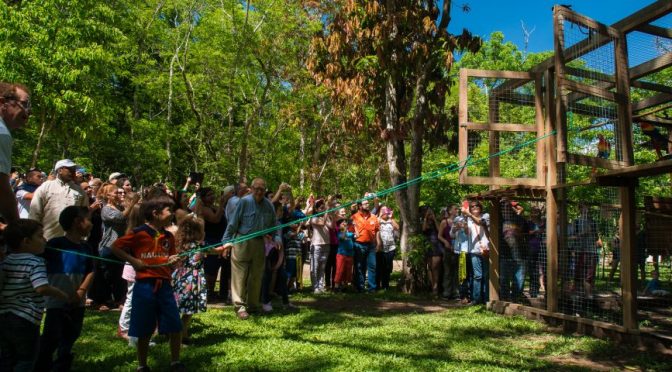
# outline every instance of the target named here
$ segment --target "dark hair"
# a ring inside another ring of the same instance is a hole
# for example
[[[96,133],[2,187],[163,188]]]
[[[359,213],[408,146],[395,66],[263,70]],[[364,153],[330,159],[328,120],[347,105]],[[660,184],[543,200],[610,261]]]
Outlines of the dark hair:
[[[143,202],[141,208],[141,215],[144,217],[145,221],[151,221],[154,217],[154,212],[159,212],[168,207],[172,208],[175,204],[172,199],[166,196],[159,196]]]
[[[214,192],[213,188],[211,187],[203,187],[198,190],[197,195],[201,198],[202,198],[208,194],[210,192]]]
[[[14,251],[19,250],[23,239],[30,238],[42,227],[42,224],[34,220],[28,219],[19,219],[18,221],[9,224],[4,231],[4,237],[6,244],[10,250]]]
[[[73,226],[77,218],[84,219],[89,217],[89,212],[87,207],[79,206],[68,206],[60,213],[59,218],[59,223],[65,231],[69,231]]]
[[[30,95],[30,90],[24,85],[18,83],[14,83],[0,82],[0,98],[7,100],[15,100],[18,98],[17,94],[17,89],[21,89]]]

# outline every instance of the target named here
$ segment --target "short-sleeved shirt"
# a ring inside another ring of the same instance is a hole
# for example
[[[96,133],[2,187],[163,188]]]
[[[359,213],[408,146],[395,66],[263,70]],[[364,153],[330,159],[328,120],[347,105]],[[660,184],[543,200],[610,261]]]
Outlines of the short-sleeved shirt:
[[[13,140],[10,132],[2,118],[0,116],[0,172],[9,175],[11,172],[12,142]]]
[[[43,226],[45,239],[50,240],[57,237],[66,235],[59,223],[59,217],[61,212],[68,206],[76,206],[89,207],[89,202],[88,197],[81,188],[80,186],[71,181],[66,183],[59,179],[44,182],[37,190],[36,190],[31,203],[29,218],[40,222]]]
[[[48,242],[44,255],[49,283],[69,295],[74,295],[86,276],[93,271],[93,263],[91,259],[82,255],[90,253],[90,248],[85,241],[77,243],[71,241],[65,237],[59,237],[53,239]],[[54,297],[47,297],[46,302],[46,308],[63,308],[69,305],[66,302]],[[85,299],[83,297],[79,307],[85,306]],[[57,251],[49,248],[55,248],[61,251]]]
[[[354,246],[353,242],[354,234],[351,232],[339,232],[338,235],[339,239],[339,243],[338,247],[337,254],[345,256],[354,256]]]
[[[222,239],[223,242],[227,242],[239,235],[247,235],[264,231],[268,231],[276,225],[277,220],[275,210],[272,203],[265,197],[258,203],[251,194],[239,199],[233,214],[227,217],[228,221],[227,228]],[[276,242],[281,241],[281,236],[278,229],[269,233],[275,235]]]
[[[23,219],[29,218],[29,214],[30,210],[31,200],[25,200],[25,195],[30,193],[29,191],[22,189],[17,190],[15,195],[16,197],[19,217]]]
[[[377,217],[371,213],[363,214],[361,211],[354,214],[352,218],[355,228],[357,235],[356,242],[361,243],[371,243],[375,242],[377,234],[380,228],[379,222]]]
[[[2,263],[2,269],[4,276],[4,282],[2,290],[0,294],[0,314],[11,313],[32,323],[38,325],[41,323],[44,306],[44,297],[36,292],[36,289],[49,284],[44,259],[29,253],[10,253]]]
[[[293,259],[301,255],[302,249],[302,243],[303,233],[295,233],[290,231],[285,234],[286,242],[286,246],[285,251],[288,259]]]
[[[174,236],[169,232],[165,230],[157,231],[145,224],[134,229],[131,233],[118,238],[113,244],[113,247],[123,250],[140,260],[147,265],[159,265],[166,264],[170,256],[176,254],[175,241]],[[151,278],[155,278],[171,280],[172,268],[168,265],[163,266],[147,268],[136,272],[136,280]]]

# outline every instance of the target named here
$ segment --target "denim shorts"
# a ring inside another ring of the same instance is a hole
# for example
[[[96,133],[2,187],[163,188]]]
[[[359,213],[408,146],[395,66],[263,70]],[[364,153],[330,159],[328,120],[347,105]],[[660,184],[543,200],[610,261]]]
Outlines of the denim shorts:
[[[128,335],[135,337],[150,337],[158,325],[159,334],[167,334],[181,332],[181,328],[182,324],[171,284],[169,280],[154,278],[142,279],[136,281],[133,291],[130,326]]]

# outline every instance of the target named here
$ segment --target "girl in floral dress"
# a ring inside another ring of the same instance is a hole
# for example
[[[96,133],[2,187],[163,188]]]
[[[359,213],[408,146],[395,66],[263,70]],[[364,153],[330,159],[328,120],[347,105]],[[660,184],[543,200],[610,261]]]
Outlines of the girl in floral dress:
[[[173,286],[178,307],[181,314],[182,326],[182,343],[186,345],[190,344],[189,327],[192,318],[195,313],[206,311],[207,297],[207,284],[203,265],[206,254],[214,252],[221,253],[222,247],[206,251],[199,250],[205,235],[204,230],[204,221],[192,214],[179,221],[176,237],[176,245],[179,252],[191,252],[183,258],[180,264],[173,272]]]

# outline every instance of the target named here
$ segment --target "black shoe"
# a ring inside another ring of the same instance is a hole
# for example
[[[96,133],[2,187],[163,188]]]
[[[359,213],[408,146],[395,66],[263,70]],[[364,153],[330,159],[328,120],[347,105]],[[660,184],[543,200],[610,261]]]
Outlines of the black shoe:
[[[151,371],[149,367],[147,366],[141,366],[143,367],[138,367],[136,370],[136,372],[149,372]]]

